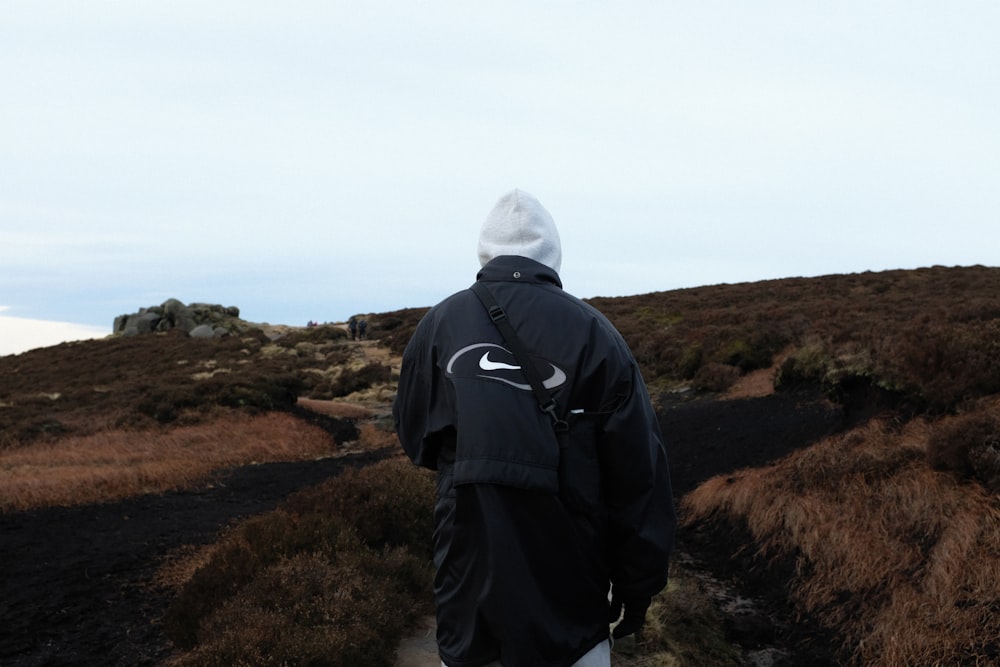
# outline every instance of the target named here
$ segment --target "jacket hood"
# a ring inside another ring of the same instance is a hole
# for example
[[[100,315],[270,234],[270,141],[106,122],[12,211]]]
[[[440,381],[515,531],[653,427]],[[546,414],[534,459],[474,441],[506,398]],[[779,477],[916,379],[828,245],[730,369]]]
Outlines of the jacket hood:
[[[553,218],[535,197],[528,193],[516,189],[501,197],[483,223],[478,244],[478,253],[481,266],[485,266],[493,258],[505,255],[515,255],[529,258],[547,266],[558,274],[561,264],[561,242]]]

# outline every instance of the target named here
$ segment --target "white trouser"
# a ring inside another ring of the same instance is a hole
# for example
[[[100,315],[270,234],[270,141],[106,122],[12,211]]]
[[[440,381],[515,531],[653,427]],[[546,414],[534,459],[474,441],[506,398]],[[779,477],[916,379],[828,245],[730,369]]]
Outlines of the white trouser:
[[[572,665],[572,667],[610,667],[610,662],[611,646],[609,640],[605,640],[597,645]],[[483,667],[502,667],[502,662],[495,661]],[[442,660],[441,667],[448,667]]]

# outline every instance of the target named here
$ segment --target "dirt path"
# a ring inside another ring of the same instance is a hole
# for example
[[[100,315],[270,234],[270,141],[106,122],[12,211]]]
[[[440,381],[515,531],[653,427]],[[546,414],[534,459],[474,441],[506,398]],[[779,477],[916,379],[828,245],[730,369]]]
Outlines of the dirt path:
[[[286,495],[342,473],[347,467],[371,464],[386,454],[368,453],[308,462],[265,464],[231,470],[206,489],[149,496],[113,503],[0,514],[0,573],[0,665],[11,667],[63,665],[126,666],[157,665],[173,651],[159,621],[173,594],[153,584],[158,568],[177,550],[213,542],[221,529],[236,520],[272,510]]]
[[[403,639],[398,648],[396,661],[393,667],[440,667],[441,661],[438,655],[435,633],[436,629],[436,621],[432,615],[424,618],[418,626],[412,630],[410,635]]]

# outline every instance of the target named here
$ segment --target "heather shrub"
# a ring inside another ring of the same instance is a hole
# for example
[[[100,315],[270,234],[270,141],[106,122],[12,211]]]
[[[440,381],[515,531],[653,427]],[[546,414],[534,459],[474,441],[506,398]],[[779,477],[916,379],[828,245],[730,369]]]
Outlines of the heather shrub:
[[[880,354],[878,372],[894,385],[921,397],[931,410],[942,413],[953,411],[964,402],[981,396],[1000,393],[1000,320],[951,322],[944,320],[926,320],[922,318],[880,341],[878,348]]]
[[[391,379],[389,367],[374,363],[359,367],[352,367],[346,366],[330,368],[323,372],[314,371],[307,374],[304,395],[309,398],[321,400],[331,400],[345,397],[356,392],[360,392],[370,389],[373,385],[386,383]]]
[[[291,374],[244,376],[232,377],[224,373],[204,380],[193,381],[187,378],[175,384],[169,384],[149,393],[136,404],[137,411],[162,423],[172,423],[183,414],[190,412],[209,412],[217,406],[238,408],[252,414],[274,410],[288,410],[294,405],[302,385],[301,378]]]
[[[251,377],[244,381],[230,382],[223,380],[209,380],[206,390],[214,395],[215,402],[222,406],[242,408],[251,413],[274,410],[286,410],[294,406],[299,392],[303,386],[301,380],[297,375],[283,374],[283,375]]]
[[[719,353],[719,357],[722,363],[736,367],[743,373],[763,368],[768,368],[773,364],[774,356],[786,343],[786,338],[776,333],[763,329],[752,331],[747,339],[737,337],[726,342],[722,346]]]
[[[313,508],[321,508],[332,514],[351,518],[353,528],[369,546],[379,549],[386,547],[408,547],[416,553],[430,559],[430,538],[433,528],[432,516],[434,480],[433,473],[400,461],[372,465],[357,471],[349,471],[335,480],[299,492],[288,499],[284,505],[291,513],[306,514]]]
[[[55,419],[48,419],[29,426],[29,429],[42,436],[55,436],[65,434],[70,431],[69,427],[65,424]]]
[[[334,559],[318,553],[301,553],[282,560],[264,571],[205,621],[204,634],[206,639],[197,649],[180,661],[181,665],[200,666],[257,665],[323,665],[348,667],[363,666],[377,667],[391,663],[396,643],[389,638],[402,636],[408,616],[400,610],[409,608],[412,604],[393,582],[393,570],[414,557],[402,552],[369,553],[349,549]]]
[[[631,349],[646,381],[652,383],[661,378],[672,378],[677,376],[692,377],[702,362],[701,346],[682,348],[675,332],[664,330],[645,332],[642,336],[630,336],[623,334]]]
[[[295,348],[300,342],[307,342],[315,344],[327,344],[333,342],[346,342],[348,335],[346,330],[339,326],[325,324],[291,331],[278,341],[281,345]]]
[[[353,471],[290,498],[279,510],[244,522],[222,540],[207,563],[193,574],[163,619],[170,638],[181,648],[193,650],[179,664],[188,665],[385,665],[406,626],[429,603],[431,574],[430,549],[434,488],[432,477],[400,459]]]
[[[704,354],[703,345],[700,343],[693,343],[684,348],[677,362],[677,373],[681,378],[689,380],[695,377],[703,362]]]
[[[368,337],[379,340],[380,344],[386,347],[395,355],[401,355],[420,320],[429,309],[425,307],[411,308],[375,315],[368,318]]]
[[[345,368],[331,384],[330,393],[332,397],[339,397],[370,388],[374,384],[390,382],[391,376],[391,367],[373,361],[355,370]]]
[[[870,350],[859,344],[843,344],[836,350],[829,344],[812,342],[792,351],[779,366],[774,381],[775,390],[792,391],[806,387],[817,387],[829,400],[858,409],[881,409],[891,406],[910,410],[920,402],[918,398],[889,382],[875,370]]]
[[[798,348],[782,362],[775,376],[775,388],[781,390],[794,389],[799,387],[812,385],[821,386],[825,384],[827,374],[832,362],[827,350],[821,344],[809,344]]]
[[[974,478],[993,492],[1000,493],[1000,416],[995,409],[979,410],[952,418],[939,425],[929,437],[927,455],[929,463],[936,469],[949,471],[961,478]]]
[[[692,380],[692,386],[696,391],[719,392],[724,391],[733,385],[741,375],[739,369],[731,365],[716,363],[710,363],[701,367],[695,374]]]
[[[201,631],[202,622],[211,615],[230,598],[250,583],[263,571],[283,558],[302,551],[330,554],[337,543],[345,546],[344,540],[350,539],[349,528],[340,517],[333,516],[323,517],[317,514],[311,515],[304,521],[281,510],[247,520],[233,533],[227,536],[217,548],[209,562],[195,572],[168,610],[164,620],[168,634],[179,647],[190,649],[203,639]]]
[[[661,659],[665,662],[646,661],[640,658],[638,664],[686,665],[704,667],[734,667],[741,664],[739,650],[725,635],[722,616],[711,599],[700,589],[697,579],[692,575],[680,572],[673,568],[667,588],[653,599],[647,614],[647,621],[638,647],[642,656],[649,660]]]
[[[193,385],[184,387],[172,387],[156,390],[150,393],[136,405],[137,411],[156,420],[161,423],[169,423],[175,421],[183,411],[201,405],[204,399],[198,395],[195,387]]]

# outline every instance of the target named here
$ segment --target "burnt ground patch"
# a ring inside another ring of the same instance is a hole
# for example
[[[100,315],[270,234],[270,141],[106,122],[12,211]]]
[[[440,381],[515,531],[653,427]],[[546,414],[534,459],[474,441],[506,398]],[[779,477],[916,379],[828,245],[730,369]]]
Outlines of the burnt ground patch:
[[[67,508],[52,508],[0,514],[0,665],[11,667],[70,665],[155,665],[171,654],[172,647],[159,622],[170,601],[170,592],[153,587],[152,580],[164,557],[180,547],[214,542],[220,530],[236,520],[271,510],[290,493],[337,475],[347,468],[370,464],[389,454],[380,452],[307,462],[273,463],[237,468],[220,475],[210,488],[142,497],[118,502]]]
[[[746,468],[764,466],[853,424],[857,419],[842,408],[825,400],[818,391],[807,390],[725,401],[667,396],[661,401],[660,422],[669,453],[674,494],[677,500],[707,479]],[[677,557],[682,558],[695,576],[704,575],[721,584],[725,592],[715,600],[732,611],[722,611],[729,640],[749,651],[771,651],[763,664],[779,667],[796,667],[807,664],[817,667],[832,667],[838,664],[840,646],[835,636],[795,612],[789,601],[789,584],[794,573],[794,558],[763,564],[756,557],[753,539],[746,527],[717,522],[680,529],[677,538]]]
[[[817,391],[776,393],[761,397],[730,400],[714,400],[702,397],[688,399],[669,394],[662,398],[659,420],[668,453],[674,494],[678,499],[707,479],[744,468],[763,466],[835,432],[845,425],[845,415],[842,409],[824,400]]]

